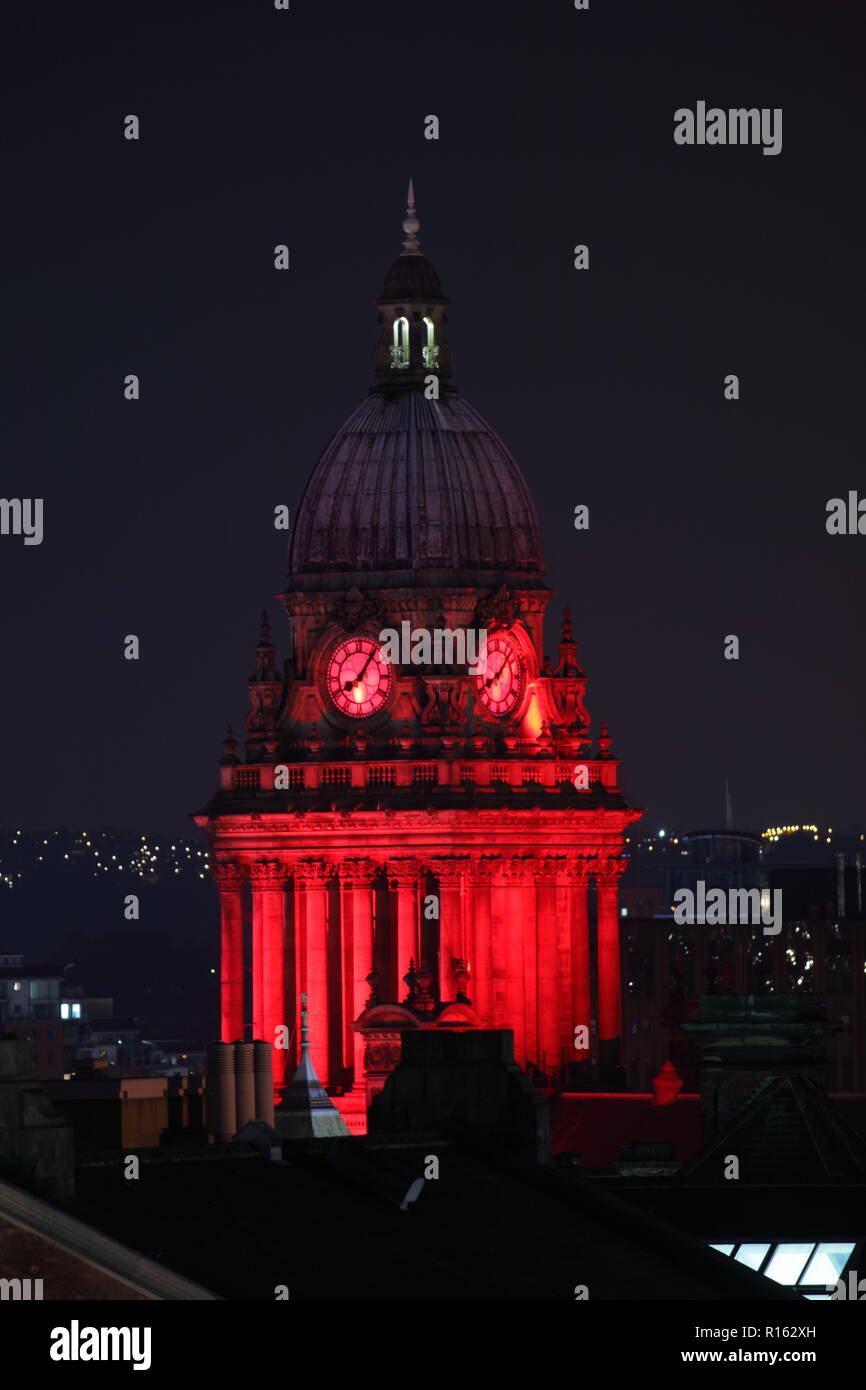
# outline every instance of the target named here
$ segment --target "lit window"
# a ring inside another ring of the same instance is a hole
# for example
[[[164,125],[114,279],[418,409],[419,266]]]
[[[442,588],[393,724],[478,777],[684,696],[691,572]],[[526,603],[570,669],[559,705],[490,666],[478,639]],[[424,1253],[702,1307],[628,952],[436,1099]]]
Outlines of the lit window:
[[[428,367],[439,367],[439,349],[435,342],[435,327],[431,319],[425,316],[423,320],[425,328],[425,343],[422,350],[423,364]]]
[[[734,1244],[712,1244],[710,1247],[727,1256],[730,1256],[735,1248]]]
[[[62,1020],[69,1020],[69,1004],[64,1002],[65,1003],[61,1003],[60,1015]]]
[[[409,337],[409,327],[408,320],[402,316],[395,319],[393,325],[393,342],[390,350],[391,366],[398,369],[408,368],[410,364]]]
[[[72,1006],[72,1019],[80,1019],[81,1015],[81,1005],[75,1002]]]

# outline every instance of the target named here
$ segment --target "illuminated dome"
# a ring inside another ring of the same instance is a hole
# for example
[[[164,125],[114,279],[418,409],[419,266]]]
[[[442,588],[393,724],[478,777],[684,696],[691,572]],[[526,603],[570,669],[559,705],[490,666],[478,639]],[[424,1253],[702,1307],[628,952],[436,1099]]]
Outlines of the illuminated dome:
[[[468,583],[483,573],[541,575],[542,563],[537,514],[525,483],[507,448],[474,408],[454,393],[436,402],[413,390],[391,400],[375,392],[357,408],[324,451],[307,486],[295,522],[290,559],[291,576],[321,572],[412,572],[411,582],[423,582],[430,571],[470,571]]]
[[[419,585],[442,582],[462,584],[513,580],[523,587],[541,587],[543,564],[537,515],[529,491],[511,454],[491,427],[451,384],[451,355],[444,334],[446,304],[436,271],[418,247],[413,189],[410,183],[403,252],[388,272],[378,304],[381,333],[376,353],[376,384],[326,447],[305,489],[294,523],[289,562],[289,584],[292,589],[344,587],[350,574],[358,584]],[[429,398],[433,381],[439,398]]]

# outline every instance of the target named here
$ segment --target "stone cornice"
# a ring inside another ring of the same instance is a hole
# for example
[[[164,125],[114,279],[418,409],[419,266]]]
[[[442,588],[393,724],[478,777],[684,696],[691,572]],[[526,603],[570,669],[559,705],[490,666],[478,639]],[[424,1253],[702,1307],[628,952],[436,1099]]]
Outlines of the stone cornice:
[[[505,827],[515,831],[526,829],[584,828],[599,838],[599,833],[614,834],[620,829],[624,829],[643,813],[626,807],[612,808],[596,807],[588,809],[452,807],[434,808],[426,807],[415,810],[377,809],[318,811],[229,812],[202,817],[200,823],[207,830],[254,836],[260,832],[284,828],[290,836],[303,829],[345,832],[348,824],[353,828],[381,828],[385,814],[390,835],[405,829],[429,829],[433,823],[445,829],[463,832],[479,828],[495,830]]]

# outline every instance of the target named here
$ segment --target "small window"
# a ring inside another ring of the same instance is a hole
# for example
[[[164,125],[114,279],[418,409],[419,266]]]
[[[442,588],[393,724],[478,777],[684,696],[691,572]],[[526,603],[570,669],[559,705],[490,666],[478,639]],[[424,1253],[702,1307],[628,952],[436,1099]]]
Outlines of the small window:
[[[423,364],[428,367],[439,367],[439,348],[435,341],[435,326],[432,320],[425,316],[423,320],[425,331],[425,342],[422,350]]]
[[[391,364],[392,368],[401,369],[409,368],[410,363],[409,326],[407,318],[402,316],[395,319],[393,325],[393,342],[390,350]]]

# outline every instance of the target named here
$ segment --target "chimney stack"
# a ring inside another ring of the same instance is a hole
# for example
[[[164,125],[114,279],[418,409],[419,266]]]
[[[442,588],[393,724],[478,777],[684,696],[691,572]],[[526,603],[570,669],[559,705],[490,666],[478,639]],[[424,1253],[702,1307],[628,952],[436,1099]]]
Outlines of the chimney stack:
[[[234,1062],[235,1057],[234,1044],[216,1042],[208,1045],[207,1054],[207,1128],[217,1142],[224,1142],[233,1138],[237,1130],[237,1113]]]
[[[255,1109],[255,1117],[274,1128],[274,1101],[272,1057],[270,1044],[265,1041],[255,1040],[253,1044],[253,1070]]]
[[[236,1115],[235,1134],[250,1121],[256,1118],[256,1110],[253,1071],[253,1060],[254,1044],[235,1041],[234,1047]]]

